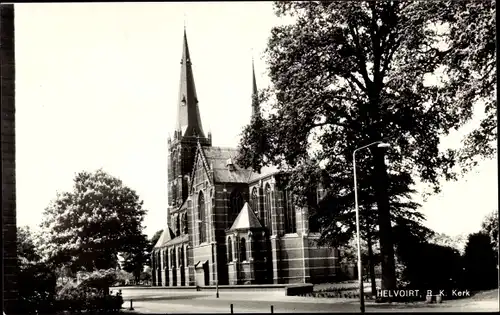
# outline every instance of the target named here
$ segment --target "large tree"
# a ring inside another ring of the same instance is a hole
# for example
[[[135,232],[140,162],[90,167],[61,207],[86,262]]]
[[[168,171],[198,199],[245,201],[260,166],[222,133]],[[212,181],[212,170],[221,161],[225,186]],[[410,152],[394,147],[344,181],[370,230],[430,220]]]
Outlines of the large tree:
[[[492,0],[469,1],[461,0],[449,0],[447,1],[433,1],[424,7],[430,14],[434,15],[436,20],[448,26],[447,39],[447,49],[445,54],[443,71],[449,81],[448,93],[465,114],[472,116],[474,112],[475,106],[480,106],[476,112],[482,112],[479,118],[479,126],[470,132],[463,141],[463,146],[459,151],[459,160],[465,172],[474,167],[483,158],[494,158],[496,153],[497,127],[497,112],[496,89],[497,82],[496,61],[496,1]]]
[[[492,211],[492,212],[488,214],[485,218],[482,223],[481,232],[489,236],[493,245],[494,250],[497,255],[498,255],[499,245],[499,216],[497,211]]]
[[[316,179],[305,165],[322,166],[332,182],[341,178],[348,178],[352,170],[352,155],[355,149],[376,141],[388,141],[392,146],[387,152],[374,146],[358,153],[359,173],[370,183],[378,213],[379,238],[382,261],[382,288],[391,289],[396,286],[389,194],[390,179],[387,172],[418,175],[420,181],[439,191],[440,180],[456,178],[453,168],[458,156],[454,150],[441,151],[439,146],[441,138],[471,119],[465,104],[456,103],[457,97],[452,93],[460,88],[455,81],[439,80],[433,83],[427,79],[448,64],[449,48],[441,44],[451,40],[441,26],[440,7],[432,11],[421,1],[336,1],[286,2],[276,2],[276,15],[294,17],[293,23],[272,29],[266,53],[271,85],[260,97],[259,101],[268,103],[269,109],[261,118],[254,119],[244,130],[240,146],[240,164],[259,170],[262,165],[276,164],[302,178]],[[295,191],[302,191],[302,197],[310,193],[310,187],[296,184]],[[305,204],[309,198],[297,198],[297,204]],[[470,79],[472,74],[462,73],[462,80]],[[317,145],[311,157],[311,145],[313,141]],[[344,189],[353,185],[346,179]],[[464,9],[459,7],[454,14]]]
[[[498,288],[498,274],[496,253],[493,248],[489,235],[482,233],[474,233],[469,235],[467,243],[465,248],[465,252],[463,257],[466,283],[468,288],[472,290],[481,290]]]
[[[140,280],[141,273],[143,272],[145,266],[149,266],[150,254],[150,243],[145,234],[138,234],[128,245],[128,247],[122,255],[123,259],[123,270],[133,274],[135,282],[138,283]]]
[[[134,250],[141,249],[142,222],[146,211],[142,207],[143,203],[134,190],[124,185],[122,181],[106,173],[102,169],[92,173],[86,171],[77,174],[74,180],[73,191],[58,194],[56,199],[45,209],[42,226],[45,252],[49,260],[57,266],[69,266],[73,272],[81,270],[90,271],[101,269],[116,268],[118,260],[116,256],[120,253],[128,253],[135,254]]]

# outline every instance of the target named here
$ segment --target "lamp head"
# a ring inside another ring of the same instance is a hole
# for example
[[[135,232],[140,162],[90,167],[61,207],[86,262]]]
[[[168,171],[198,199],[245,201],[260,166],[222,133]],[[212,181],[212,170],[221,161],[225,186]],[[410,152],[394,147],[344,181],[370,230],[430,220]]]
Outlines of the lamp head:
[[[379,148],[387,148],[391,147],[391,145],[387,143],[381,142],[376,146]]]

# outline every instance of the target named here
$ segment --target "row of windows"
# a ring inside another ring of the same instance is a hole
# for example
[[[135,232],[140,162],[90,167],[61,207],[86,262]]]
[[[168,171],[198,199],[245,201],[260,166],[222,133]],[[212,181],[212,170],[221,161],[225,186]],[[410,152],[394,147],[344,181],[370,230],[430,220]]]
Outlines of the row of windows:
[[[256,212],[257,216],[263,224],[272,234],[272,217],[271,206],[273,197],[270,185],[267,184],[264,190],[263,207],[259,202],[260,197],[257,189],[255,186],[252,190],[250,201],[251,208]],[[283,199],[282,204],[283,208],[285,233],[296,233],[296,210],[293,201],[293,196],[291,192],[285,191],[283,195]],[[230,194],[229,203],[229,211],[227,219],[227,229],[231,226],[237,217],[245,202],[243,195],[238,189],[234,189]],[[197,220],[199,239],[199,243],[207,242],[207,231],[206,208],[204,193],[200,190],[198,197],[198,216]],[[310,221],[310,231],[315,233],[318,229],[318,225],[311,220]],[[186,227],[186,234],[187,232],[187,225]]]
[[[255,186],[252,190],[251,196],[250,205],[254,210],[261,221],[263,221],[264,225],[270,229],[272,228],[272,214],[271,210],[272,196],[271,186],[267,184],[264,190],[264,207],[260,207],[259,201],[260,197],[257,189]],[[285,228],[285,233],[296,233],[296,214],[291,193],[285,190],[283,204],[283,209]]]
[[[167,251],[163,251],[163,259],[160,251],[155,254],[155,259],[153,262],[156,268],[160,268],[160,262],[164,263],[163,264],[163,268],[168,269],[169,267],[173,268],[180,267],[185,265],[185,252],[183,247],[179,247],[176,249],[171,248]]]

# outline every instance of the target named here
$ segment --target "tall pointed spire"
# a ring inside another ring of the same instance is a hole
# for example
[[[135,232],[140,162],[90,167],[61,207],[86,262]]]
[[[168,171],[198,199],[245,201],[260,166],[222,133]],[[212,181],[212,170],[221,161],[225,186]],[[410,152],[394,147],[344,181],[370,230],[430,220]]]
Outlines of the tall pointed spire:
[[[254,117],[258,112],[259,114],[258,92],[257,88],[255,72],[254,64],[254,60],[252,56],[252,117]]]
[[[202,127],[195,85],[187,39],[186,29],[184,26],[183,44],[183,48],[181,64],[181,71],[178,110],[177,129],[181,132],[181,137],[192,136],[205,137]]]

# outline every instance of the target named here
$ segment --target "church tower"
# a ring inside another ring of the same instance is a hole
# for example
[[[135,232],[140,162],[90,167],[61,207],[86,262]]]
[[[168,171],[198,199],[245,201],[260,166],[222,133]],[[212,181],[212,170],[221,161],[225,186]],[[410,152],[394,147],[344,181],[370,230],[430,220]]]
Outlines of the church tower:
[[[173,135],[173,139],[168,138],[168,188],[169,208],[168,221],[170,221],[170,212],[180,207],[188,197],[189,177],[193,166],[197,143],[199,142],[201,146],[211,146],[211,135],[205,136],[202,126],[191,61],[186,32],[184,28],[179,95],[177,106],[177,115],[176,128]],[[177,230],[173,232],[177,235]]]

